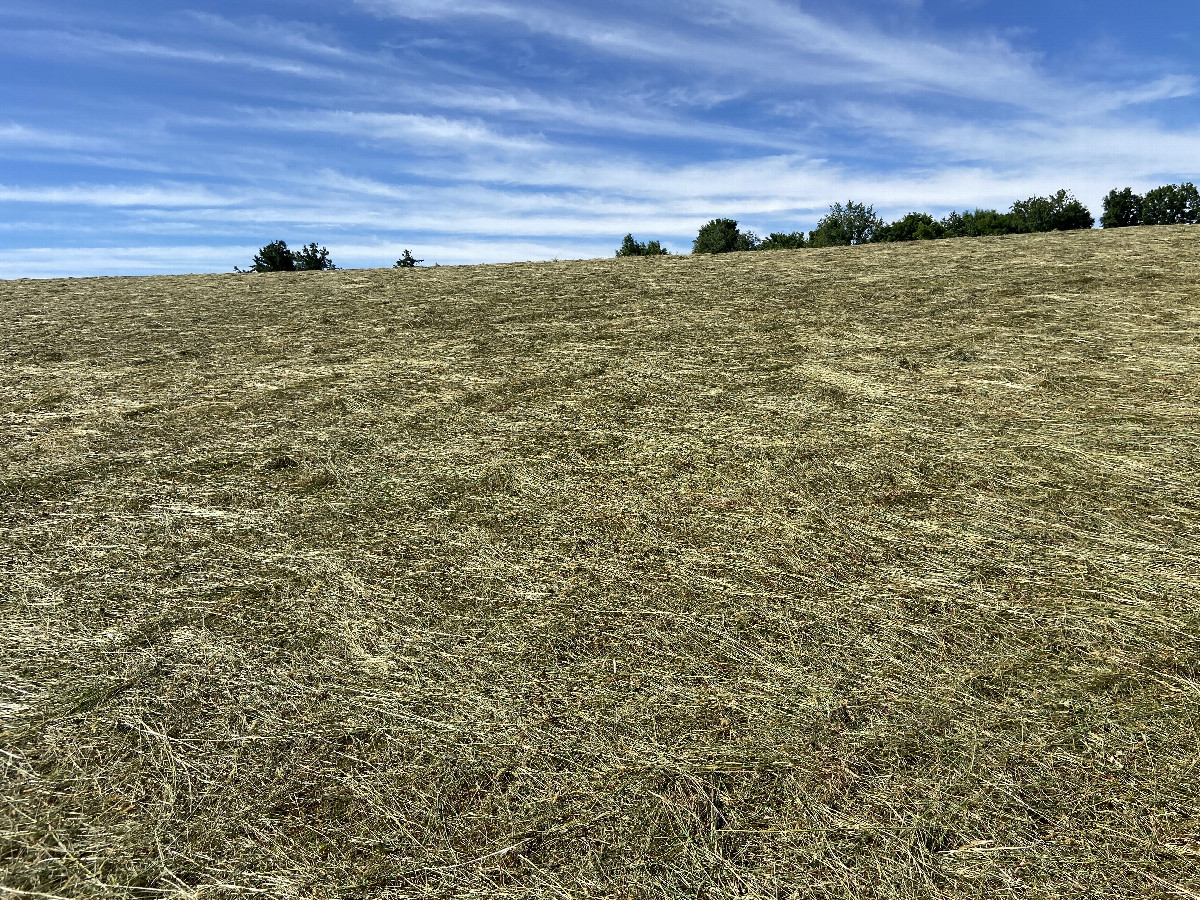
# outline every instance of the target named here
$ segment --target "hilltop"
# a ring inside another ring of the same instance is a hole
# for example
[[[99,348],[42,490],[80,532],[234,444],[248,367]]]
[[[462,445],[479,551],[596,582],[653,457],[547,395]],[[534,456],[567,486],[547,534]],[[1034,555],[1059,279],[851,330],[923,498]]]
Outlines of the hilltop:
[[[811,250],[463,267],[0,283],[0,532],[5,587],[0,593],[0,885],[14,896],[573,897],[1148,897],[1199,893],[1200,811],[1196,797],[1200,703],[1200,227],[1160,227]]]

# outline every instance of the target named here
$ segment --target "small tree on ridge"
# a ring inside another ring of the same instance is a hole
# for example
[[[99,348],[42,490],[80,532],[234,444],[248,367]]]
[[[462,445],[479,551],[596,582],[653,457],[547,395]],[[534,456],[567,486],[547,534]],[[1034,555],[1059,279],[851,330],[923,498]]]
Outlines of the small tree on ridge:
[[[945,236],[947,228],[927,213],[911,212],[901,219],[880,228],[875,233],[874,240],[880,242],[901,242],[938,239]]]
[[[328,248],[320,247],[314,242],[304,246],[298,251],[291,251],[284,240],[277,240],[261,248],[254,258],[248,271],[259,272],[290,272],[308,270],[327,270],[337,268],[329,256]],[[235,271],[239,272],[244,271],[235,266]]]
[[[276,240],[261,248],[252,260],[251,271],[260,272],[290,272],[296,270],[295,257],[284,240]]]
[[[751,232],[742,232],[738,230],[738,221],[725,218],[711,220],[701,228],[693,243],[693,253],[719,253],[754,250],[758,247],[758,238]]]
[[[848,201],[845,207],[836,202],[830,206],[830,212],[818,222],[817,229],[810,234],[809,245],[815,247],[825,247],[863,244],[873,240],[877,231],[884,227],[882,219],[876,215],[872,206]]]
[[[1105,228],[1130,227],[1142,224],[1142,217],[1143,197],[1133,192],[1131,188],[1127,187],[1123,189],[1114,189],[1103,199],[1103,213],[1101,219],[1101,225]]]
[[[330,258],[327,248],[323,247],[318,248],[317,244],[314,242],[304,246],[300,250],[293,253],[295,269],[300,270],[330,270],[338,268]]]
[[[661,246],[660,242],[656,240],[645,242],[636,241],[631,234],[627,234],[624,238],[620,247],[615,253],[615,257],[638,256],[648,256],[669,255],[669,251]]]
[[[977,209],[973,211],[951,212],[941,222],[947,237],[970,237],[1014,234],[1021,232],[1021,223],[1010,213],[1001,213],[993,209]]]
[[[758,245],[758,249],[763,251],[804,248],[807,244],[804,233],[799,231],[788,233],[771,233]]]
[[[1049,197],[1031,197],[1026,200],[1013,202],[1011,213],[1021,231],[1032,233],[1041,232],[1089,229],[1094,226],[1094,219],[1088,209],[1063,188]]]
[[[1142,224],[1149,225],[1194,224],[1200,223],[1200,193],[1192,182],[1188,182],[1181,185],[1165,185],[1147,192],[1142,203]]]

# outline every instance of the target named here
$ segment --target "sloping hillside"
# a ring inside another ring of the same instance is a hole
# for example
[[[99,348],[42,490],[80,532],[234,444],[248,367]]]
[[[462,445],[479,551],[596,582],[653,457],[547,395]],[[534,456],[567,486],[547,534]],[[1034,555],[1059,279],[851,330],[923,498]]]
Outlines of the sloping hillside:
[[[826,250],[430,269],[0,283],[0,641],[0,893],[20,897],[421,897],[1197,897],[1200,887],[1200,228],[1160,228]]]

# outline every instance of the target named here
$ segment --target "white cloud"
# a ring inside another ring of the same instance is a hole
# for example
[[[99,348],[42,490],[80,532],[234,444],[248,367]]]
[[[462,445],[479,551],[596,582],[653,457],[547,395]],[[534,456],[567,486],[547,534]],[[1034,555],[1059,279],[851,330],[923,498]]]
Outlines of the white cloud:
[[[169,273],[231,273],[234,265],[248,265],[258,248],[251,245],[190,245],[152,246],[38,247],[0,250],[0,279],[77,277]],[[395,241],[364,244],[359,242],[326,242],[332,259],[342,268],[389,268],[405,249],[410,249],[428,265],[478,264],[530,260],[592,258],[612,255],[611,241],[580,241],[576,239],[553,241],[536,241],[508,238],[489,240],[467,238],[450,240]]]
[[[547,141],[535,135],[513,137],[501,133],[478,120],[473,121],[421,114],[316,110],[284,114],[276,112],[268,115],[259,113],[254,123],[260,127],[272,127],[284,130],[331,133],[372,140],[396,142],[428,149],[447,150],[467,150],[473,148],[492,148],[512,152],[545,151],[548,147]]]
[[[1149,83],[1128,89],[1099,93],[1088,106],[1089,111],[1097,112],[1113,111],[1128,107],[1193,96],[1197,94],[1197,80],[1189,76],[1168,75]]]
[[[923,91],[1048,114],[1074,116],[1084,110],[1109,109],[1194,93],[1193,79],[1177,74],[1107,92],[1098,104],[1094,86],[1051,77],[1038,70],[1036,55],[1020,51],[993,34],[945,38],[929,33],[888,34],[862,18],[847,27],[779,0],[713,0],[701,5],[657,6],[661,15],[622,19],[619,9],[587,14],[563,4],[530,2],[520,4],[478,0],[358,0],[358,4],[378,14],[428,20],[499,19],[529,30],[626,59],[659,61],[693,72],[730,73],[750,81],[744,88],[762,84],[825,87],[841,92],[868,87],[874,93],[901,94]]]
[[[232,198],[224,197],[205,188],[194,186],[141,186],[85,185],[64,187],[25,187],[0,185],[0,202],[105,207],[148,207],[161,208],[229,206],[239,202]]]
[[[37,52],[57,56],[69,55],[73,58],[101,56],[136,57],[153,58],[176,62],[193,62],[207,65],[262,70],[308,79],[339,80],[348,76],[341,70],[304,61],[260,53],[177,46],[149,40],[128,38],[104,32],[60,31],[11,31],[3,32],[9,43],[20,46],[28,52]]]
[[[243,21],[235,21],[223,16],[198,10],[190,10],[183,13],[184,17],[201,27],[205,31],[222,39],[244,44],[268,45],[274,48],[287,48],[311,55],[349,62],[358,62],[362,56],[330,40],[329,33],[318,25],[292,19],[282,21],[272,16],[257,15]]]
[[[405,101],[442,110],[460,110],[499,118],[512,128],[519,122],[534,123],[542,130],[565,134],[636,135],[652,134],[660,138],[691,139],[714,143],[781,148],[793,140],[786,135],[716,122],[698,121],[675,109],[653,96],[623,96],[616,105],[599,98],[584,98],[542,94],[528,89],[511,90],[459,85],[429,85],[402,95]],[[348,110],[318,112],[319,124],[331,120],[364,121],[363,116],[374,115],[382,119],[416,114],[364,113]],[[302,115],[292,115],[288,127],[304,131],[311,123]],[[680,95],[681,91],[671,91],[673,99]],[[734,95],[724,94],[719,99],[729,99]]]
[[[135,246],[129,247],[73,246],[68,248],[56,247],[32,247],[0,250],[0,278],[44,278],[93,275],[207,272],[231,271],[234,264],[252,257],[254,250],[241,246]]]
[[[37,148],[63,150],[93,150],[106,149],[114,146],[114,142],[93,136],[88,136],[55,130],[47,130],[11,122],[7,124],[0,124],[0,147]]]

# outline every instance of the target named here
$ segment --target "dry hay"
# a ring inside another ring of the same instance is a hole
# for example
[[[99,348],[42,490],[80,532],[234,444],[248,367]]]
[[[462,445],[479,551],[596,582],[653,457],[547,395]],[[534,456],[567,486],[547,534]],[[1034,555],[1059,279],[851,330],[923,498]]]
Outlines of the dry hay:
[[[1163,228],[812,251],[387,271],[2,283],[0,709],[0,892],[4,897],[753,897],[1196,897],[1200,892],[1200,543],[1198,531],[1200,228]]]

